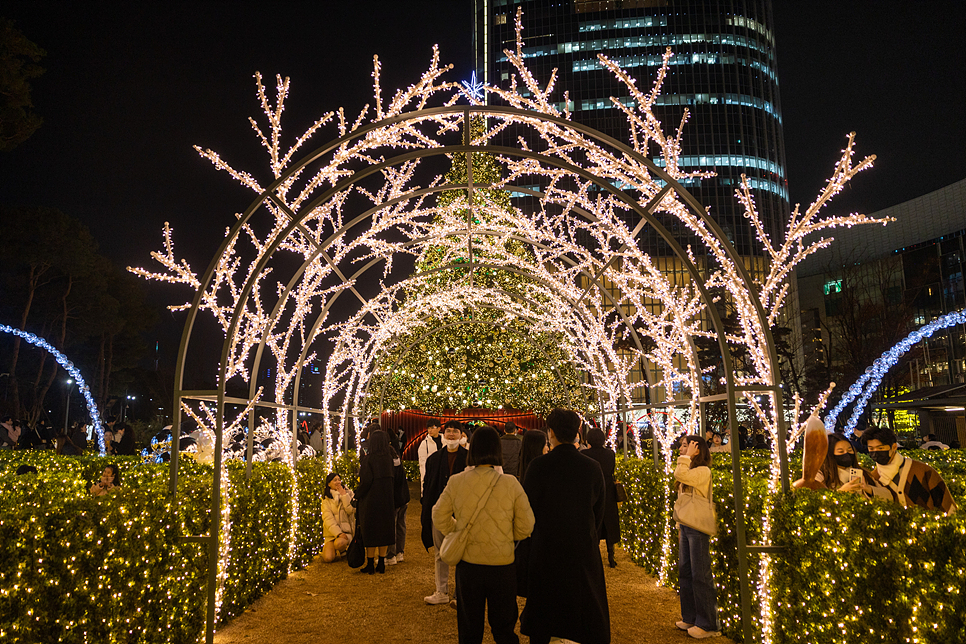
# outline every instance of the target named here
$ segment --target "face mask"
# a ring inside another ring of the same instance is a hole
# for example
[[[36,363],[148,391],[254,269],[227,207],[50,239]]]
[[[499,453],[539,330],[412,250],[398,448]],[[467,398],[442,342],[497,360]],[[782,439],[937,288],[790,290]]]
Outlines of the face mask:
[[[466,438],[465,436],[460,438],[459,443],[461,446],[466,447],[466,446],[468,443]]]
[[[890,451],[874,451],[870,453],[871,458],[879,465],[888,465],[892,458]]]
[[[444,437],[442,440],[443,445],[448,448],[454,448],[460,445],[460,439],[448,439]]]
[[[838,466],[842,468],[848,468],[852,466],[853,454],[841,454],[839,455],[834,455],[834,459]]]

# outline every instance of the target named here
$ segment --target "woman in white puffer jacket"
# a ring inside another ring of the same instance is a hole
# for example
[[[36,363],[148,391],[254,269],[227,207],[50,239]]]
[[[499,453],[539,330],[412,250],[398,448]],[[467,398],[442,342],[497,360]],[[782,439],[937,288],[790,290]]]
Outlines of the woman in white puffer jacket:
[[[326,489],[323,495],[322,510],[324,540],[322,559],[324,563],[331,563],[347,548],[353,537],[355,525],[354,520],[356,508],[352,506],[353,492],[342,485],[340,476],[336,473],[330,473],[326,478]]]
[[[494,466],[502,466],[502,453],[498,434],[491,427],[483,427],[474,432],[469,448],[468,464],[474,467],[451,477],[432,512],[433,524],[444,535],[466,527],[484,496],[492,489],[478,516],[469,529],[462,559],[456,567],[456,591],[459,644],[479,644],[483,638],[485,609],[489,610],[489,624],[496,644],[515,644],[519,641],[514,631],[518,615],[516,596],[516,573],[514,565],[514,543],[530,536],[534,526],[534,516],[525,492],[516,477],[495,471]]]

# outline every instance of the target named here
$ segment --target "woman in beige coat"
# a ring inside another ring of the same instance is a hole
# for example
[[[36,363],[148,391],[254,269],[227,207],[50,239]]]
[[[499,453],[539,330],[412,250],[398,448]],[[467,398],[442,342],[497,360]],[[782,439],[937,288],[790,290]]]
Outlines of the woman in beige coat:
[[[355,508],[351,504],[353,497],[353,492],[343,486],[339,475],[331,472],[326,479],[326,488],[323,494],[322,507],[324,538],[322,557],[323,562],[330,563],[343,553],[352,539],[355,526]]]
[[[434,526],[445,535],[466,527],[485,495],[489,496],[469,530],[467,542],[462,559],[456,567],[457,620],[460,644],[479,644],[483,640],[485,610],[488,610],[490,627],[496,644],[516,644],[519,640],[514,631],[518,615],[516,596],[516,573],[514,565],[514,543],[530,536],[534,525],[534,516],[525,492],[516,477],[499,473],[493,466],[502,466],[502,454],[499,436],[493,428],[483,427],[474,432],[469,448],[468,463],[474,467],[451,477],[433,509],[432,516]]]

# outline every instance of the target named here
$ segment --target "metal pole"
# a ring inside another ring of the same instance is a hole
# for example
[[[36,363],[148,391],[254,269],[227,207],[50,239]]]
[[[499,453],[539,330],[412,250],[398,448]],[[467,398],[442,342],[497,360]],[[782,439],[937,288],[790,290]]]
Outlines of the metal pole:
[[[68,387],[66,399],[65,418],[65,424],[64,428],[65,434],[69,436],[69,411],[70,399],[73,383],[73,379],[67,379]]]

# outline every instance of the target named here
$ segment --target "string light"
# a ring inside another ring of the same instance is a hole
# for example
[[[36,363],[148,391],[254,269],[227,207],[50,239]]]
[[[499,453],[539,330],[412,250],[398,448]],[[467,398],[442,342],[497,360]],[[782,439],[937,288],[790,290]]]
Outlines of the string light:
[[[57,363],[61,365],[77,383],[79,390],[84,397],[94,430],[98,438],[98,444],[101,456],[107,453],[99,411],[90,390],[78,369],[69,359],[46,340],[36,335],[4,324],[0,324],[0,332],[14,335],[33,345],[43,349],[53,356]]]
[[[851,415],[844,428],[846,435],[851,435],[864,411],[867,403],[880,384],[883,378],[905,353],[922,340],[930,338],[935,332],[966,323],[966,310],[961,310],[941,316],[911,333],[875,360],[846,392],[824,420],[827,431],[833,432],[839,415],[851,402],[856,401]]]
[[[331,340],[322,392],[323,424],[331,437],[325,463],[334,463],[346,453],[346,431],[376,410],[376,392],[391,378],[385,358],[404,346],[399,343],[446,320],[490,309],[502,311],[486,318],[510,328],[523,321],[528,334],[559,335],[570,368],[585,375],[576,390],[588,414],[605,418],[609,444],[615,444],[618,411],[643,384],[630,381],[634,365],[643,364],[656,375],[651,400],[688,406],[673,412],[680,424],[653,425],[666,479],[670,477],[673,441],[683,432],[697,431],[704,374],[693,349],[693,338],[719,339],[707,324],[707,306],[696,285],[661,270],[663,265],[643,251],[627,223],[640,215],[623,197],[631,194],[639,205],[656,199],[666,182],[639,158],[651,158],[655,149],[669,177],[681,181],[712,177],[711,171],[684,172],[678,162],[688,110],[669,134],[651,111],[668,71],[669,50],[649,92],[604,54],[598,59],[632,95],[634,105],[614,101],[627,119],[633,156],[598,141],[556,118],[569,119],[568,110],[559,111],[555,74],[542,86],[524,64],[521,10],[517,10],[515,51],[505,52],[514,71],[507,89],[476,83],[470,87],[444,81],[436,48],[428,71],[415,83],[384,100],[378,57],[372,69],[374,100],[351,123],[342,109],[322,116],[283,153],[281,117],[290,82],[278,76],[275,104],[267,99],[260,75],[256,77],[257,95],[268,129],[251,120],[277,186],[255,213],[267,222],[246,221],[218,259],[210,282],[202,285],[186,261],[175,256],[168,226],[164,229],[165,252],[152,254],[162,272],[129,269],[145,278],[182,284],[201,292],[201,310],[209,312],[226,333],[231,327],[224,378],[251,382],[250,362],[262,345],[275,361],[274,401],[290,399],[297,375],[315,356],[314,343]],[[767,328],[779,317],[789,289],[789,277],[796,264],[833,241],[815,237],[835,227],[888,222],[858,214],[825,216],[821,210],[857,173],[871,166],[874,156],[853,164],[855,135],[851,135],[828,184],[804,213],[796,206],[778,243],[769,237],[755,206],[750,182],[745,176],[735,193],[766,257],[759,280],[749,285],[722,238],[672,190],[651,208],[656,216],[676,222],[692,241],[682,262],[701,254],[706,289],[721,291],[734,310],[735,325],[724,341],[748,355],[747,366],[734,375],[738,387],[771,387],[779,380],[770,360]],[[519,136],[517,149],[541,155],[535,158],[492,153],[502,171],[467,197],[464,189],[431,196],[448,183],[439,175],[423,186],[416,182],[419,158],[385,167],[364,184],[341,182],[399,152],[444,148],[463,131],[463,114],[457,110],[417,112],[429,106],[451,107],[462,97],[481,107],[488,93],[523,113],[485,112],[470,137],[472,146],[485,147],[510,129]],[[446,275],[425,271],[392,283],[393,266],[404,256],[423,261],[431,248],[435,267],[474,262],[461,279],[447,281],[445,293],[431,282]],[[781,406],[775,394],[739,394],[778,448]],[[528,301],[472,279],[481,263],[488,269],[526,275]],[[424,383],[414,397],[447,405],[469,404],[477,393],[440,382]],[[761,556],[758,596],[763,643],[771,642],[770,557]],[[335,126],[343,142],[310,155],[311,164],[292,164],[293,154],[327,126]],[[379,294],[366,301],[346,274],[356,266],[383,266]],[[260,196],[266,183],[224,161],[216,152],[198,149],[200,155]],[[337,297],[357,297],[363,304],[345,323],[325,324]],[[538,184],[533,212],[510,206],[500,194]],[[666,582],[672,569],[669,519],[661,532],[661,579]],[[772,453],[766,491],[777,493],[780,477],[777,452]],[[772,527],[770,506],[765,505],[760,542],[770,543]],[[278,409],[273,426],[290,427],[289,410]],[[301,275],[289,285],[291,258],[302,264]],[[649,340],[646,348],[630,342],[631,330]],[[670,515],[669,489],[659,496],[666,516]],[[527,252],[511,253],[512,241],[521,242]],[[354,217],[362,211],[370,214],[364,227]],[[586,279],[600,274],[607,286]],[[470,248],[486,245],[479,258]],[[413,400],[395,397],[400,407]],[[605,189],[621,185],[622,195]]]

